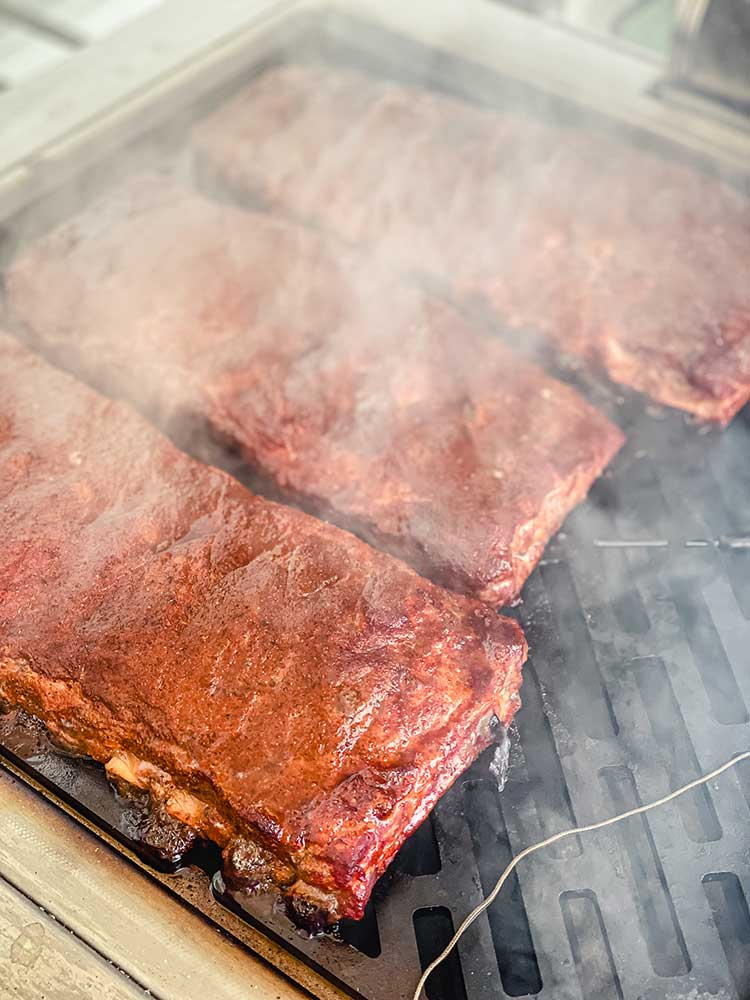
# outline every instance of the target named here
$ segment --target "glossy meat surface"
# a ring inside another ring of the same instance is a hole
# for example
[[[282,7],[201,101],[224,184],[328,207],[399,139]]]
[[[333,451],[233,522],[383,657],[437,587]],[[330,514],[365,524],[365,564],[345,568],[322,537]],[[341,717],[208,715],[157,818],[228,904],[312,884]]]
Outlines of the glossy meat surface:
[[[530,118],[482,110],[449,97],[341,69],[285,65],[267,72],[196,128],[195,142],[201,163],[239,194],[249,194],[295,217],[318,224],[353,244],[366,244],[409,270],[437,274],[460,297],[482,296],[507,328],[542,332],[562,350],[598,361],[613,379],[704,418],[726,423],[750,397],[750,199],[687,167],[637,149],[605,133],[553,126]]]
[[[142,782],[171,812],[221,843],[232,866],[261,884],[276,880],[294,902],[319,908],[331,918],[360,915],[373,884],[402,842],[461,771],[490,743],[494,717],[507,724],[515,713],[525,642],[517,623],[422,580],[403,564],[320,520],[256,497],[226,475],[185,456],[125,405],[108,400],[0,336],[0,700],[39,716],[58,738],[110,765],[111,774]]]
[[[26,249],[5,279],[9,304],[42,348],[113,393],[135,401],[179,437],[201,420],[238,449],[269,490],[351,529],[446,586],[500,603],[515,598],[548,540],[622,443],[621,432],[570,388],[550,378],[490,337],[477,334],[455,310],[372,266],[370,261],[291,223],[212,202],[167,180],[141,178]]]

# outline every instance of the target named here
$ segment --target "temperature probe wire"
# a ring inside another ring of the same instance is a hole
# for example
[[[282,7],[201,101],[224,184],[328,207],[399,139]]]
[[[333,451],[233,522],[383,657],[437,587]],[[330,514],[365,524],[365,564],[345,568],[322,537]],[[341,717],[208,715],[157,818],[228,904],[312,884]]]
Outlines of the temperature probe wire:
[[[414,992],[412,1000],[419,1000],[428,977],[449,955],[453,949],[476,919],[491,906],[508,878],[520,861],[539,850],[571,836],[595,831],[612,825],[629,818],[640,815],[665,804],[690,791],[713,780],[729,769],[743,761],[750,759],[750,750],[740,753],[709,773],[692,781],[657,800],[603,820],[590,824],[565,830],[527,847],[512,859],[500,876],[490,894],[473,910],[468,914],[442,952],[425,969]]]

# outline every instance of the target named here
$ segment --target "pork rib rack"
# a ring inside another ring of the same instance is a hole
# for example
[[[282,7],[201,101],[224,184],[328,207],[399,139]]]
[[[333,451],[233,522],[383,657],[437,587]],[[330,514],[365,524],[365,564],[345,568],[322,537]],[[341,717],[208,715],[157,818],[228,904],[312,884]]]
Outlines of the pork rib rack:
[[[331,525],[252,495],[231,477],[186,457],[125,404],[111,402],[2,336],[0,353],[0,701],[35,715],[64,743],[107,764],[111,774],[147,788],[170,813],[222,845],[232,872],[253,886],[278,885],[301,914],[320,911],[329,919],[360,917],[373,885],[399,847],[449,785],[491,741],[496,723],[508,724],[516,710],[526,643],[518,625],[484,605],[432,586],[403,564]]]
[[[408,269],[435,274],[459,297],[483,297],[506,327],[541,332],[562,350],[596,360],[614,380],[708,419],[726,424],[750,397],[750,200],[709,177],[597,131],[557,126],[510,113],[495,113],[443,95],[342,69],[288,65],[268,71],[196,128],[195,143],[201,162],[235,191],[334,232],[350,243],[367,245]]]
[[[26,249],[5,278],[11,308],[41,349],[112,394],[136,402],[179,439],[204,424],[238,448],[268,493],[288,499],[357,533],[445,586],[500,603],[515,598],[549,538],[623,442],[619,430],[571,389],[527,363],[492,338],[477,334],[455,310],[372,266],[372,262],[297,225],[214,202],[163,178],[138,178]]]

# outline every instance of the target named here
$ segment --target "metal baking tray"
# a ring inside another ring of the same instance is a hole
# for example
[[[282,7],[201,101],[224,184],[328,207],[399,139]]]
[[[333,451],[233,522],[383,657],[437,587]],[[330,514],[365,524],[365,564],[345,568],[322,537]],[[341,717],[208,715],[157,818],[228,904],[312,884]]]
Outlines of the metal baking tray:
[[[422,968],[435,956],[454,928],[490,888],[512,854],[546,835],[648,801],[750,745],[750,481],[748,409],[723,433],[647,403],[559,359],[552,369],[615,418],[629,436],[626,449],[556,536],[514,610],[526,630],[531,649],[522,692],[524,705],[509,735],[506,787],[500,793],[490,754],[484,756],[456,783],[401,852],[375,893],[365,921],[341,928],[342,940],[301,936],[271,897],[248,898],[228,893],[220,880],[217,852],[205,846],[163,859],[149,844],[148,815],[137,801],[116,798],[99,766],[61,753],[28,725],[5,726],[0,745],[6,765],[95,829],[193,907],[291,974],[315,995],[397,1000],[410,997]],[[545,852],[526,862],[428,985],[429,1000],[535,995],[547,1000],[639,996],[645,999],[750,996],[750,768],[745,767],[663,810]],[[693,121],[678,145],[672,118],[657,127],[649,113],[607,109],[576,93],[564,99],[547,78],[490,67],[484,57],[490,38],[475,46],[485,13],[462,35],[439,30],[446,4],[436,2],[434,22],[408,20],[424,5],[414,4],[395,33],[391,12],[377,24],[322,5],[292,4],[261,17],[241,40],[185,67],[108,115],[101,115],[46,149],[6,163],[0,259],[7,259],[19,244],[77,209],[122,176],[144,168],[191,174],[185,143],[190,124],[262,69],[283,60],[321,59],[358,65],[379,74],[421,82],[494,107],[524,101],[530,113],[623,130],[630,140],[722,173],[743,187],[742,140],[731,123]]]

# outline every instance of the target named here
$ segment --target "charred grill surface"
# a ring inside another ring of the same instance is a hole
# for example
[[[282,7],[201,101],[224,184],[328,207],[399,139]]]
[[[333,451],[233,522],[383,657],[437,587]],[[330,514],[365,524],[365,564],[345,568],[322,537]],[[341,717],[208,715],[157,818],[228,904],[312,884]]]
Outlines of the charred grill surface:
[[[235,191],[334,232],[350,243],[367,245],[411,271],[435,273],[461,298],[483,297],[506,327],[541,332],[561,349],[595,360],[617,381],[707,419],[726,423],[750,397],[750,201],[712,179],[590,129],[567,128],[508,113],[493,113],[444,95],[337,68],[286,65],[267,72],[196,128],[195,143],[200,159]]]
[[[206,424],[237,448],[272,491],[353,530],[446,586],[500,603],[515,599],[546,543],[623,442],[621,432],[574,391],[518,357],[496,340],[476,333],[454,309],[372,266],[372,262],[294,224],[213,202],[173,182],[153,177],[136,180],[30,246],[10,268],[5,284],[11,308],[40,347],[112,393],[132,400],[169,428]]]
[[[188,459],[126,406],[103,398],[4,337],[0,345],[0,701],[37,716],[63,744],[106,763],[110,775],[147,790],[168,813],[221,845],[232,872],[250,887],[280,886],[291,905],[329,918],[360,917],[373,885],[401,844],[452,782],[492,740],[492,718],[508,723],[516,710],[525,643],[519,626],[483,606],[430,585],[405,566],[332,526],[254,496],[225,474]]]

